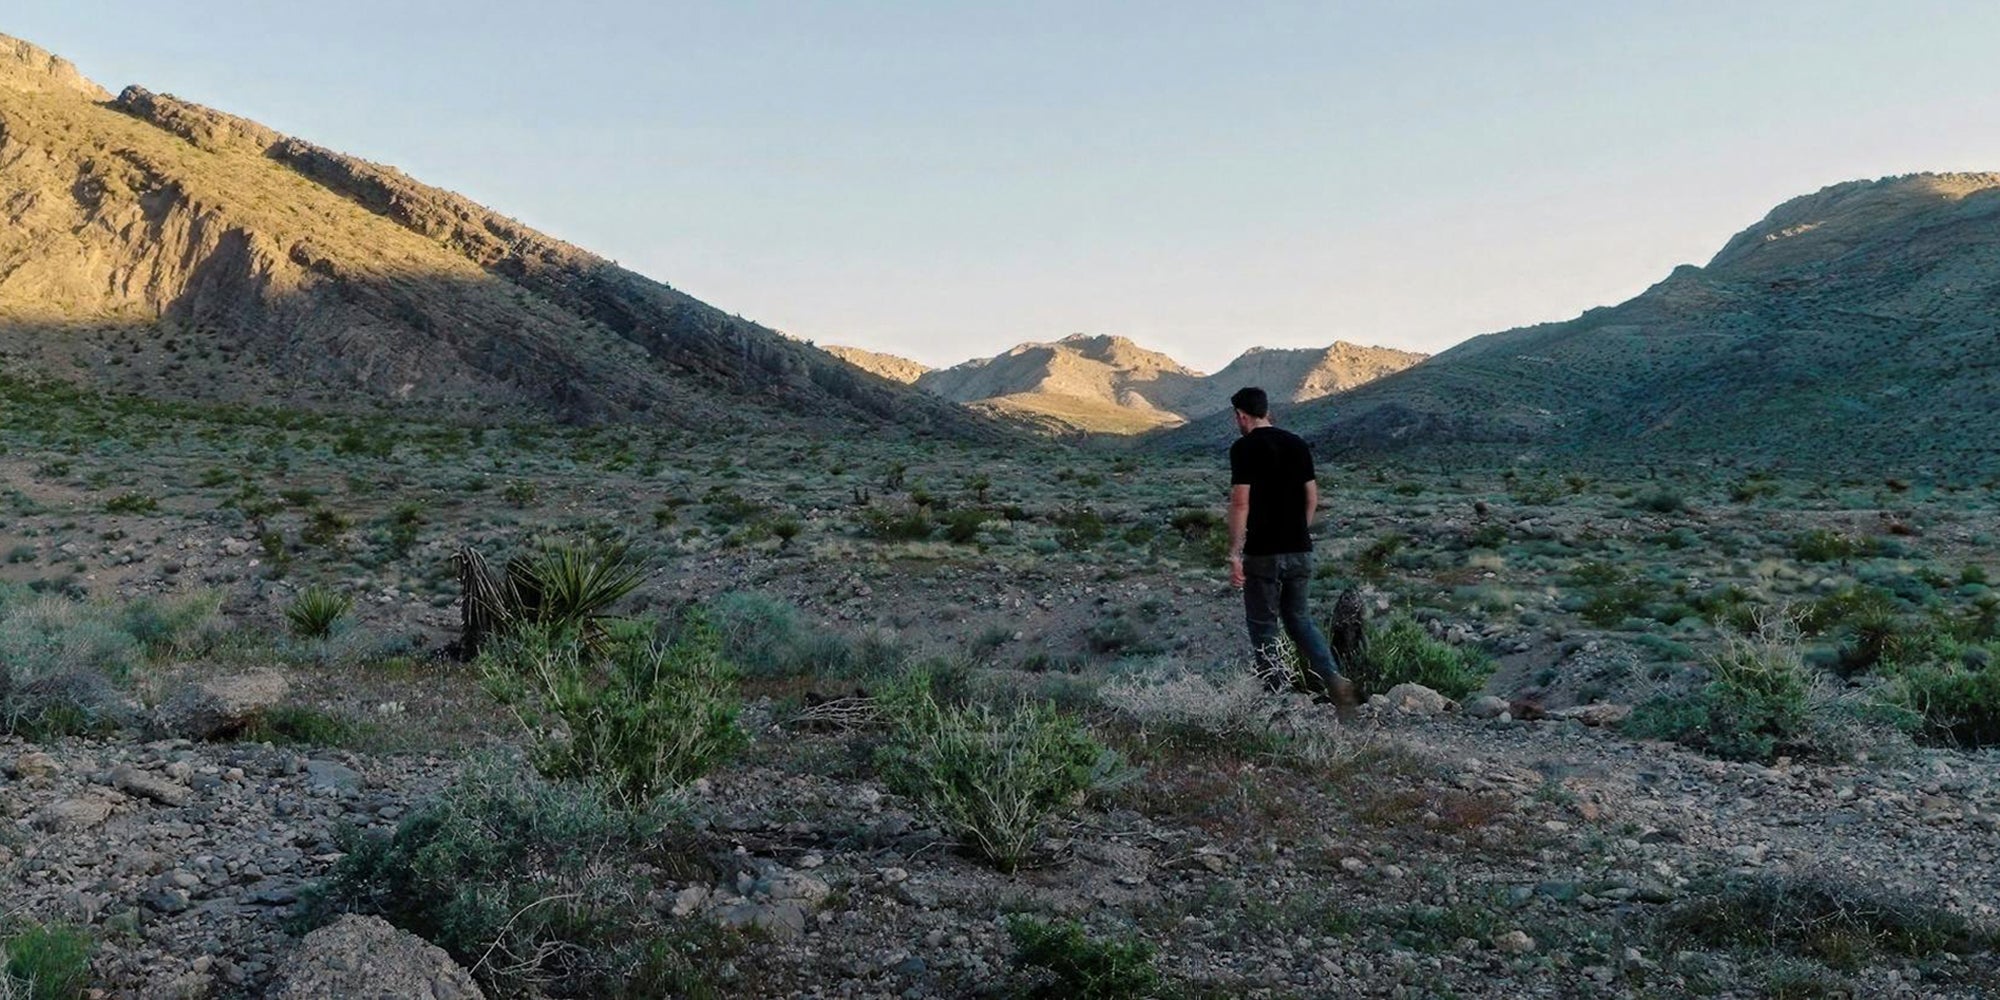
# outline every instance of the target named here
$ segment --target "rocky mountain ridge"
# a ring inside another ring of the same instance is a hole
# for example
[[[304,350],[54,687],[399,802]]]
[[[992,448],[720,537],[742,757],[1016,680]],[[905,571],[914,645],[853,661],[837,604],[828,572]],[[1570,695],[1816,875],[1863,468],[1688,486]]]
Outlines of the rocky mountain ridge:
[[[1357,386],[1422,361],[1423,354],[1337,342],[1327,348],[1252,348],[1211,376],[1120,336],[1073,334],[1054,342],[1027,342],[993,357],[977,359],[944,369],[929,369],[914,361],[852,348],[828,348],[830,352],[875,373],[906,382],[950,400],[1061,431],[1129,434],[1179,425],[1194,418],[1227,410],[1228,395],[1246,385],[1262,386],[1281,403],[1301,402]]]
[[[1415,367],[1293,412],[1290,425],[1337,454],[1360,455],[1445,449],[1479,450],[1511,460],[1590,461],[1723,460],[1753,465],[1964,477],[2000,467],[2000,409],[1990,404],[2000,385],[2000,174],[1919,174],[1839,184],[1786,202],[1731,239],[1706,266],[1682,266],[1634,299],[1572,319],[1475,337]],[[1220,428],[1200,425],[1161,438],[1165,447],[1201,448]]]
[[[749,420],[885,423],[955,435],[992,433],[991,424],[963,410],[862,372],[814,349],[397,171],[278,133],[254,122],[133,86],[112,100],[67,63],[29,44],[0,36],[0,209],[9,224],[0,237],[0,350],[11,378],[55,377],[106,389],[168,397],[339,407],[418,404],[432,411],[551,415],[561,419],[693,422],[702,410],[732,410]]]

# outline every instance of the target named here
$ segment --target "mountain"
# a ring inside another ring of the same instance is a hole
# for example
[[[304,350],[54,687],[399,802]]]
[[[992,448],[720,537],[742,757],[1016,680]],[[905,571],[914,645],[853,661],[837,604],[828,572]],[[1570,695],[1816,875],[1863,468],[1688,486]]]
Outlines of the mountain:
[[[1228,410],[1228,395],[1246,385],[1261,385],[1277,400],[1296,401],[1354,386],[1422,360],[1422,355],[1341,343],[1322,349],[1252,349],[1215,375],[1206,375],[1123,337],[1075,334],[1052,343],[1026,343],[1001,355],[924,373],[914,380],[918,387],[954,401],[1066,431],[1130,434],[1180,425],[1192,417]]]
[[[725,413],[737,422],[897,424],[924,432],[991,434],[992,422],[847,364],[400,172],[276,133],[262,125],[134,86],[112,99],[67,62],[16,38],[0,39],[0,370],[14,378],[55,377],[111,390],[171,397],[343,408],[417,406],[429,413],[542,414],[569,420],[632,420],[701,427]]]
[[[1262,386],[1274,400],[1289,403],[1305,402],[1362,385],[1408,368],[1426,359],[1424,354],[1337,342],[1328,347],[1292,349],[1252,348],[1207,379],[1210,396],[1226,401],[1213,409],[1217,413],[1227,409],[1226,397],[1238,387]]]
[[[861,348],[829,345],[820,349],[839,359],[877,376],[906,385],[914,384],[923,375],[933,370],[922,363],[895,355],[870,351]]]
[[[1569,320],[1476,337],[1418,366],[1293,411],[1285,423],[1337,454],[1473,449],[1510,457],[1543,456],[1557,461],[1711,459],[1875,474],[1883,470],[1970,471],[2000,467],[2000,296],[2000,174],[1921,174],[1839,184],[1782,204],[1726,244],[1705,267],[1682,266],[1634,299]],[[1206,447],[1221,430],[1219,422],[1166,434],[1165,447]]]

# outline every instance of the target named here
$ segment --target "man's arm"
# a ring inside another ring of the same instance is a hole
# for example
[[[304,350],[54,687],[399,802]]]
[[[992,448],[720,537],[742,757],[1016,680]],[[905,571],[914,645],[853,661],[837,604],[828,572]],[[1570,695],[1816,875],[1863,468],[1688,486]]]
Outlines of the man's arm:
[[[1304,485],[1305,499],[1305,523],[1309,529],[1314,522],[1319,499],[1316,480],[1307,480]]]
[[[1250,484],[1234,484],[1231,489],[1226,520],[1229,534],[1228,550],[1230,578],[1233,585],[1241,587],[1244,582],[1242,559],[1247,537],[1247,525],[1250,503]]]

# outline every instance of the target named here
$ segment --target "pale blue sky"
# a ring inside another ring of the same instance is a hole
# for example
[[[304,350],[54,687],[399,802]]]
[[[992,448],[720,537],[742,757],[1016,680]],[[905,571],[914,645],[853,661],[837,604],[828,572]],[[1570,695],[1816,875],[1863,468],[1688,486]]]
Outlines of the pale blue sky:
[[[283,131],[403,168],[740,314],[801,336],[947,363],[1073,332],[1122,333],[1211,371],[1249,345],[1307,346],[1343,339],[1434,351],[1481,332],[1559,318],[1630,297],[1681,263],[1699,263],[1780,200],[1841,180],[1926,170],[2000,170],[2000,4],[1989,2],[1755,2],[1003,3],[773,2],[696,3],[355,0],[340,4],[172,0],[14,0],[0,28],[60,53],[111,90],[133,82],[255,118]]]

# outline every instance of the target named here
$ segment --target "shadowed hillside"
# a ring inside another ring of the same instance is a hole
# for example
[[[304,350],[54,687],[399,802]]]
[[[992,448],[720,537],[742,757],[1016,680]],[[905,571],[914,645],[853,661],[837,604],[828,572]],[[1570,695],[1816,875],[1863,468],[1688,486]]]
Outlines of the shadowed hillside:
[[[974,415],[840,363],[828,355],[387,168],[287,137],[249,121],[130,86],[113,101],[65,62],[22,42],[0,39],[0,267],[0,345],[10,374],[43,374],[177,397],[365,406],[417,402],[428,408],[543,412],[569,420],[635,419],[704,424],[725,408],[746,419],[884,421],[951,434],[988,434],[989,425]]]
[[[1787,202],[1730,241],[1706,267],[1683,266],[1638,297],[1570,320],[1477,337],[1409,370],[1286,414],[1285,422],[1339,453],[1357,454],[1472,445],[1510,456],[1543,454],[1609,460],[1683,459],[1722,455],[1748,462],[1877,471],[1971,471],[2000,465],[2000,307],[2000,174],[1924,175],[1842,184]],[[1227,428],[1213,422],[1168,435],[1167,446],[1202,447]]]

